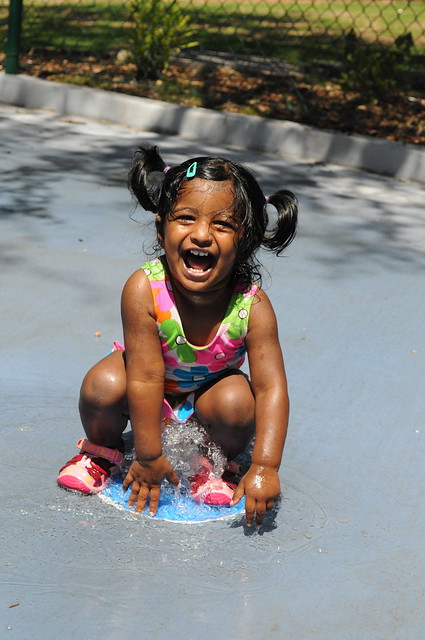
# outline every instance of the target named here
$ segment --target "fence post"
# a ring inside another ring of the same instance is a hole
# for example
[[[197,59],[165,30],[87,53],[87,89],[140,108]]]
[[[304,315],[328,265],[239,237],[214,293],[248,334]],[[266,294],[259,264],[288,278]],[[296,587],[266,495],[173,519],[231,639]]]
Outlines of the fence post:
[[[19,70],[20,36],[21,34],[22,12],[23,0],[10,0],[9,9],[9,13],[8,30],[6,48],[5,73],[16,74],[20,71]]]

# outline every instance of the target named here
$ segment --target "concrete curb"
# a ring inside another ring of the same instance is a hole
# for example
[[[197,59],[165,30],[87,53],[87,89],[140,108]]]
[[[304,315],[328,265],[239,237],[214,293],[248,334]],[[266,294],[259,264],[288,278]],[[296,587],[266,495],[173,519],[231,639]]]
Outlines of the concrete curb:
[[[236,114],[219,112],[202,108],[193,108],[101,90],[48,81],[25,75],[11,75],[1,72],[0,77],[0,102],[27,108],[52,110],[59,113],[115,122],[142,130],[180,136],[186,139],[203,141],[216,145],[230,146],[279,155],[287,155],[299,159],[340,165],[425,184],[425,148],[418,146],[357,135],[347,135],[290,122]]]

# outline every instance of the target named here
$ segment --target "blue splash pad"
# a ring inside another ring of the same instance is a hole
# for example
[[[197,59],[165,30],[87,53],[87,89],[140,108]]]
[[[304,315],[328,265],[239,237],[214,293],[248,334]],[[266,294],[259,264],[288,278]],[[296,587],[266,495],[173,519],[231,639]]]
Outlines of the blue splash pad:
[[[194,501],[185,491],[176,491],[171,485],[163,485],[161,488],[161,494],[158,509],[154,519],[158,519],[183,523],[198,523],[229,518],[244,514],[245,510],[245,497],[238,504],[232,507],[207,506],[202,504],[198,505]],[[101,499],[119,509],[129,511],[134,513],[134,508],[128,505],[128,500],[130,493],[130,487],[124,494],[122,486],[122,476],[115,476],[107,487],[102,493],[98,494]],[[148,516],[148,512],[146,509],[142,514]]]

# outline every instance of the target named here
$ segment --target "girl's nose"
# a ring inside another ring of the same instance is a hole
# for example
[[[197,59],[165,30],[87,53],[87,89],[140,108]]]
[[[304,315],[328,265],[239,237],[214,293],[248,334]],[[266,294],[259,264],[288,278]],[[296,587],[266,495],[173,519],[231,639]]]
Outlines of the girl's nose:
[[[208,221],[203,219],[198,219],[194,224],[191,229],[191,238],[193,242],[199,245],[206,245],[211,243],[211,239],[210,226]]]

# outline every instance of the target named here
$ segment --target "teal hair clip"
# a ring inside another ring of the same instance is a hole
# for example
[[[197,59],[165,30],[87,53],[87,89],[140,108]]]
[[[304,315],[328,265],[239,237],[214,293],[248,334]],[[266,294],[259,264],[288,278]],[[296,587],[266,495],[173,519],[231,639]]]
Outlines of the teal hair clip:
[[[186,173],[186,177],[189,178],[193,178],[196,174],[197,166],[197,162],[195,161],[189,166]]]

